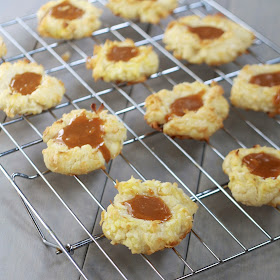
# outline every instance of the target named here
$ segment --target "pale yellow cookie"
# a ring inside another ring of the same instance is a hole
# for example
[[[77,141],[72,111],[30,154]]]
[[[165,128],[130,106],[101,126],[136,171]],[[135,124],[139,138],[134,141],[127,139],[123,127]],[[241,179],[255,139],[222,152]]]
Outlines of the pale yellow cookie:
[[[118,16],[131,19],[138,19],[142,22],[146,22],[155,24],[159,22],[163,18],[167,17],[177,6],[177,0],[118,0],[109,0],[107,7],[110,8],[113,13]]]
[[[86,1],[82,0],[59,0],[57,1],[51,1],[47,3],[40,8],[37,13],[38,23],[38,31],[40,35],[46,37],[50,37],[60,39],[78,39],[91,36],[92,32],[96,30],[100,27],[101,23],[99,20],[99,16],[101,15],[101,10],[96,8],[90,3]]]
[[[166,49],[174,52],[174,56],[180,59],[185,59],[191,63],[197,64],[204,63],[211,65],[218,65],[230,62],[236,59],[240,55],[245,52],[249,46],[253,43],[254,38],[254,34],[237,24],[222,16],[217,14],[218,15],[209,15],[202,18],[194,15],[183,17],[169,23],[165,31],[163,41],[166,45]]]
[[[247,65],[243,67],[238,76],[234,80],[233,87],[232,87],[230,100],[233,105],[245,109],[250,109],[256,111],[261,111],[269,113],[271,115],[280,114],[280,64],[275,64],[273,65]]]
[[[85,174],[97,169],[105,167],[105,163],[119,155],[123,146],[123,142],[126,138],[126,129],[123,124],[119,122],[117,118],[101,108],[93,112],[87,111],[84,109],[74,110],[67,114],[64,114],[62,118],[52,124],[52,126],[46,128],[43,135],[43,141],[47,143],[47,148],[43,150],[44,161],[48,169],[54,172],[69,175],[76,175]]]
[[[93,77],[95,80],[102,79],[107,82],[123,82],[136,83],[145,81],[149,76],[157,71],[159,64],[159,60],[157,54],[153,51],[152,46],[144,46],[136,47],[133,41],[128,39],[122,42],[107,40],[103,46],[94,46],[94,56],[87,61],[87,69],[93,69]]]
[[[114,202],[109,205],[106,212],[105,209],[101,215],[101,223],[103,232],[106,237],[111,240],[111,244],[122,244],[128,247],[133,254],[151,254],[162,249],[173,247],[180,243],[190,231],[192,227],[193,217],[192,217],[197,210],[197,205],[178,187],[176,183],[162,182],[154,180],[150,180],[143,182],[132,177],[129,181],[117,182],[116,187],[119,193],[114,197]],[[137,202],[140,207],[136,207]]]
[[[2,38],[1,36],[0,38],[0,58],[4,56],[5,54],[6,56],[7,50],[6,46]]]
[[[222,87],[215,83],[210,86],[204,84],[197,81],[193,83],[182,83],[175,86],[172,91],[164,89],[147,97],[145,103],[146,110],[145,119],[149,125],[156,129],[161,130],[168,135],[183,138],[191,138],[199,140],[208,140],[211,135],[219,129],[223,127],[223,120],[228,116],[229,108],[228,102],[226,100],[223,96],[224,91]]]
[[[65,91],[64,84],[56,78],[45,74],[43,66],[39,65],[36,63],[29,63],[26,59],[12,64],[7,62],[0,65],[0,109],[4,111],[9,117],[13,117],[18,114],[20,115],[25,114],[37,114],[58,104],[59,104]]]
[[[239,149],[231,151],[226,157],[223,163],[223,170],[229,177],[229,182],[228,186],[230,189],[234,198],[238,201],[249,206],[261,206],[266,204],[275,206],[280,204],[280,176],[277,174],[280,174],[280,151],[269,147],[261,147],[258,145],[249,149]],[[267,164],[271,164],[272,172]],[[273,157],[273,161],[271,161],[271,156]]]

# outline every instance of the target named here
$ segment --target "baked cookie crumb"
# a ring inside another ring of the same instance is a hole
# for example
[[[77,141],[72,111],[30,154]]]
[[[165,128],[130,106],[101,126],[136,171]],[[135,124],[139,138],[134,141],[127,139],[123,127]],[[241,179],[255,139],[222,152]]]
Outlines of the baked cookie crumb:
[[[122,42],[106,40],[105,44],[102,46],[98,45],[94,47],[93,57],[88,59],[87,64],[87,69],[93,69],[93,78],[96,80],[101,79],[107,82],[114,82],[118,83],[120,82],[137,83],[145,81],[149,76],[157,71],[159,63],[158,55],[153,51],[152,46],[144,46],[136,47],[133,41],[129,39]]]
[[[90,3],[86,1],[82,0],[59,0],[57,1],[51,1],[47,3],[40,8],[37,13],[38,23],[38,31],[40,35],[46,37],[50,37],[60,39],[78,39],[91,36],[92,32],[96,30],[100,27],[101,23],[99,20],[99,16],[101,15],[101,10],[96,8]]]
[[[240,108],[253,110],[256,111],[260,111],[268,113],[272,117],[277,114],[280,114],[280,64],[268,65],[267,63],[262,65],[247,65],[242,68],[238,75],[235,79],[232,87],[230,100],[233,105]]]
[[[219,14],[214,15],[208,15],[203,18],[194,15],[183,17],[169,23],[165,31],[163,41],[166,45],[166,49],[174,52],[174,56],[180,59],[185,59],[191,63],[198,64],[205,63],[211,65],[218,65],[227,63],[232,61],[245,52],[249,46],[253,43],[254,37],[253,33]]]
[[[65,91],[64,84],[56,78],[45,74],[43,66],[39,65],[36,63],[31,63],[27,60],[21,60],[13,64],[6,62],[0,65],[0,109],[4,111],[9,117],[14,117],[15,115],[30,114],[38,114],[47,109],[59,104]]]
[[[86,174],[94,170],[101,168],[105,168],[105,163],[116,157],[122,150],[123,142],[126,138],[126,129],[122,123],[120,123],[116,117],[108,113],[102,107],[97,110],[93,106],[94,112],[87,111],[84,109],[74,110],[67,114],[64,114],[62,118],[53,123],[50,127],[47,127],[43,134],[43,141],[47,144],[47,148],[43,150],[44,161],[48,169],[54,172],[69,175],[75,175]]]
[[[145,119],[150,126],[167,134],[174,137],[185,138],[192,138],[198,140],[204,140],[208,141],[209,137],[219,129],[223,127],[223,120],[228,116],[229,108],[228,102],[226,100],[223,96],[224,91],[222,87],[215,83],[210,86],[204,84],[197,81],[193,83],[182,83],[175,86],[172,91],[164,89],[147,97],[145,101],[146,110]]]
[[[1,36],[0,38],[0,58],[6,55],[7,51],[6,45],[5,44]]]
[[[111,240],[111,244],[122,244],[126,246],[131,250],[132,254],[151,254],[162,249],[174,247],[180,243],[190,231],[192,227],[193,217],[198,208],[196,204],[178,187],[176,183],[162,182],[155,180],[148,180],[143,182],[132,177],[129,181],[117,182],[116,187],[119,193],[114,197],[114,202],[109,205],[106,212],[105,209],[101,215],[101,224],[104,235]]]
[[[256,145],[252,148],[244,148],[231,151],[226,157],[223,163],[223,170],[229,177],[229,182],[228,186],[231,191],[234,198],[238,201],[249,206],[255,206],[270,205],[275,207],[280,204],[280,151],[273,148]]]
[[[146,22],[156,24],[163,18],[167,17],[177,6],[177,0],[140,0],[142,1],[136,0],[109,0],[107,6],[115,15],[130,19],[138,19],[142,22]]]

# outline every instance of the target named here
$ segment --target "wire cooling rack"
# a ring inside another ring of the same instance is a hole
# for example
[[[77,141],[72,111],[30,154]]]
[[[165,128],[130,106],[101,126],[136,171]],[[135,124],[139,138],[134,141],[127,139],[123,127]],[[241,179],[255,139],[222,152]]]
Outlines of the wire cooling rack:
[[[36,16],[31,15],[0,24],[0,30],[8,46],[9,56],[2,60],[12,62],[23,58],[43,64],[47,73],[60,78],[65,84],[67,91],[62,103],[54,108],[35,116],[30,115],[9,119],[2,113],[0,140],[1,144],[0,159],[0,169],[18,193],[42,240],[48,246],[54,247],[56,254],[64,253],[84,279],[93,279],[96,271],[105,279],[147,279],[183,279],[221,264],[278,240],[280,236],[278,225],[279,217],[279,209],[270,207],[252,208],[237,204],[226,187],[228,178],[222,173],[221,164],[226,154],[233,149],[240,147],[250,147],[256,144],[271,146],[279,150],[279,120],[270,118],[266,114],[246,111],[231,107],[229,118],[225,122],[225,127],[213,135],[208,143],[191,140],[181,140],[173,139],[148,127],[143,119],[145,98],[150,94],[164,88],[170,88],[181,82],[199,80],[209,85],[213,80],[225,88],[225,95],[228,99],[233,79],[245,64],[280,62],[280,48],[213,1],[182,1],[172,15],[158,25],[138,24],[114,16],[105,8],[103,0],[93,2],[104,10],[103,28],[94,32],[92,37],[76,41],[58,41],[51,39],[42,39],[36,32]],[[199,206],[192,231],[179,246],[156,253],[150,256],[140,255],[132,255],[123,245],[113,246],[103,237],[99,224],[101,211],[106,208],[117,192],[114,188],[115,180],[127,180],[132,175],[143,180],[155,178],[164,181],[176,182]],[[42,142],[42,133],[44,129],[63,114],[77,108],[89,108],[92,103],[103,104],[109,112],[116,115],[125,125],[128,131],[128,138],[125,142],[122,154],[108,164],[106,170],[99,170],[87,175],[69,177],[49,172],[43,162],[41,151],[45,146]],[[162,41],[164,29],[170,20],[186,15],[195,14],[201,16],[217,12],[221,13],[256,33],[256,40],[247,53],[236,59],[236,61],[220,67],[210,67],[206,65],[191,65],[178,60],[165,50]],[[85,69],[86,58],[92,55],[93,45],[103,43],[106,39],[123,40],[127,37],[132,38],[137,46],[151,44],[160,57],[160,71],[154,74],[144,83],[131,86],[123,84],[119,85],[101,82],[94,83],[91,77],[91,72]],[[76,261],[74,251],[83,246],[88,246],[83,263]],[[65,62],[61,57],[66,51],[71,53],[70,61]]]

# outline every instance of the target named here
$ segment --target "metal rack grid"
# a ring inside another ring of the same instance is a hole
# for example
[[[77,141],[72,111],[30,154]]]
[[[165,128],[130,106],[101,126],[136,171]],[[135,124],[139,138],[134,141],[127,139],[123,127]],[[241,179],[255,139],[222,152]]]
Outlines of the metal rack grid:
[[[7,144],[0,153],[0,169],[19,194],[43,241],[46,245],[56,248],[57,255],[63,252],[85,279],[91,279],[92,275],[85,275],[84,269],[74,258],[73,251],[93,242],[120,277],[126,279],[131,278],[131,273],[135,276],[139,268],[148,266],[151,279],[183,279],[233,259],[280,239],[280,232],[272,226],[274,220],[265,222],[259,218],[260,213],[265,216],[269,212],[277,221],[279,213],[278,208],[258,209],[258,216],[250,208],[237,204],[226,188],[226,177],[222,174],[220,165],[226,154],[233,148],[244,147],[260,143],[279,149],[279,136],[271,131],[271,127],[277,128],[280,123],[278,119],[271,119],[261,113],[247,112],[231,107],[230,115],[223,129],[215,134],[208,143],[173,139],[146,126],[143,120],[145,97],[163,87],[170,88],[179,82],[199,80],[209,85],[214,80],[224,87],[228,98],[230,85],[242,66],[248,63],[276,63],[280,61],[280,48],[255,31],[256,41],[247,54],[226,66],[214,67],[189,65],[184,61],[179,61],[164,49],[162,42],[164,28],[170,20],[188,14],[204,15],[210,13],[220,12],[229,18],[248,28],[252,29],[212,0],[207,0],[188,3],[183,1],[170,17],[159,25],[137,24],[110,16],[110,22],[105,22],[108,26],[93,33],[91,38],[79,41],[56,41],[40,38],[35,31],[35,14],[0,24],[0,31],[4,36],[20,53],[7,57],[5,61],[14,61],[24,58],[39,62],[43,61],[48,73],[60,77],[64,82],[68,90],[61,104],[37,116],[28,115],[9,120],[3,115],[0,135]],[[162,180],[176,181],[200,206],[195,218],[193,229],[189,235],[177,248],[169,249],[151,256],[132,257],[130,271],[123,265],[125,260],[118,260],[120,252],[130,256],[130,252],[125,249],[110,245],[100,233],[98,222],[100,213],[113,197],[115,180],[122,178],[122,172],[133,175],[143,180],[155,178]],[[70,184],[82,187],[91,203],[96,205],[93,215],[90,215],[90,224],[79,212],[71,199],[67,201],[55,182],[61,184],[62,176],[46,171],[39,154],[34,160],[34,149],[42,150],[42,138],[45,122],[49,125],[64,113],[76,108],[89,108],[91,103],[103,104],[107,110],[123,121],[128,131],[128,137],[121,155],[107,166],[107,170],[95,171],[94,175],[74,176],[67,180]],[[132,86],[92,82],[89,73],[83,70],[87,58],[92,50],[92,45],[104,42],[107,37],[123,41],[125,37],[130,37],[136,41],[136,45],[152,44],[162,60],[160,71],[141,84]],[[66,210],[69,216],[76,221],[81,231],[76,240],[83,240],[66,245],[58,235],[64,236],[58,228],[50,227],[46,220],[54,221],[46,215],[39,214],[41,207],[36,205],[36,198],[28,189],[32,181],[34,185],[45,185]],[[19,153],[27,167],[25,173],[12,168],[11,158]],[[10,27],[20,28],[25,35],[24,42],[30,41],[27,46],[8,31]],[[67,64],[59,55],[66,49],[72,51],[72,58]],[[205,234],[205,227],[219,236],[219,242]],[[71,91],[69,83],[72,79],[80,86]],[[28,133],[23,138],[17,126],[23,126]],[[91,186],[102,183],[97,194]],[[220,246],[228,245],[232,248],[222,252]],[[99,0],[93,3],[102,7],[106,3]],[[224,211],[237,217],[225,218]],[[170,266],[165,268],[167,259]],[[264,47],[266,57],[262,57]],[[249,232],[251,239],[245,238]],[[264,125],[258,123],[261,118]],[[198,247],[201,252],[194,252]],[[173,272],[171,264],[176,268]],[[143,264],[139,264],[140,257]],[[80,238],[85,235],[85,239]]]

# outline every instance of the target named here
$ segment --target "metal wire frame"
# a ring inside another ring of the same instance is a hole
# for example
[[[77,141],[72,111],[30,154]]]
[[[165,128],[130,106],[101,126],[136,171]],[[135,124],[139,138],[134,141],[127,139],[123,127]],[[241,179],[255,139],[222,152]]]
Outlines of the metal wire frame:
[[[63,252],[75,266],[84,278],[88,278],[77,265],[71,256],[71,254],[76,248],[94,242],[108,259],[125,280],[126,277],[114,262],[99,245],[98,241],[102,236],[92,236],[84,226],[79,219],[53,188],[46,178],[44,173],[39,171],[36,166],[23,150],[26,148],[35,145],[41,142],[41,135],[37,128],[34,126],[27,115],[10,121],[1,123],[0,127],[15,145],[16,148],[0,153],[0,157],[19,151],[23,154],[36,171],[36,175],[30,176],[25,174],[15,173],[10,176],[1,164],[0,167],[1,170],[15,188],[21,197],[35,225],[45,244],[59,249],[58,253]],[[224,187],[217,182],[176,142],[168,136],[164,136],[197,167],[215,186],[215,187],[196,195],[145,143],[144,139],[158,132],[151,133],[143,135],[138,135],[126,124],[128,131],[132,134],[134,138],[126,141],[125,145],[134,143],[136,140],[143,145],[158,161],[191,195],[193,200],[199,202],[205,209],[243,250],[239,253],[226,259],[222,259],[215,254],[196,232],[192,232],[214,257],[217,261],[198,270],[194,270],[179,253],[176,249],[173,249],[178,257],[191,272],[179,278],[182,279],[190,276],[249,252],[279,239],[280,236],[272,237],[245,211],[224,191]],[[93,97],[104,104],[107,109],[118,117],[130,111],[137,110],[144,115],[143,107],[144,103],[138,104],[119,86],[112,84],[112,87],[97,93],[92,90],[89,86],[71,67],[85,63],[86,56],[79,47],[72,42],[66,42],[84,58],[68,64],[63,61],[55,51],[56,47],[65,42],[59,43],[48,44],[29,28],[25,21],[34,18],[34,16],[22,17],[0,25],[0,31],[23,53],[8,59],[11,61],[25,57],[32,61],[33,59],[31,55],[40,52],[47,52],[54,56],[62,65],[51,69],[46,72],[51,73],[65,69],[69,71],[89,92],[89,95],[78,99],[72,100],[67,96],[68,102],[61,104],[48,112],[55,118],[55,110],[71,105],[78,109],[78,104]],[[88,239],[64,246],[58,239],[55,234],[39,215],[20,189],[15,180],[17,176],[28,179],[34,179],[40,176],[83,229],[89,235]],[[202,199],[218,192],[221,192],[266,236],[267,240],[262,243],[247,249],[211,211],[202,201]],[[130,26],[136,32],[144,37],[145,39],[136,43],[138,45],[150,43],[172,61],[177,65],[169,69],[165,69],[153,75],[151,79],[161,76],[174,86],[175,82],[167,75],[182,69],[195,80],[202,80],[186,66],[175,58],[156,42],[162,39],[162,35],[151,37],[135,23],[128,21],[121,24],[106,28],[96,31],[93,35],[104,34],[110,32],[119,39],[123,40],[122,36],[117,30]],[[27,122],[38,135],[40,139],[24,144],[20,146],[13,138],[5,128],[8,125],[23,120]],[[4,27],[14,24],[19,24],[34,38],[41,43],[43,47],[27,52],[9,33],[5,31]],[[102,96],[116,90],[133,105],[122,110],[115,112],[103,101]],[[244,25],[241,21],[233,16],[214,2],[209,0],[187,5],[177,8],[174,14],[190,9],[195,13],[200,13],[196,8],[201,7],[205,4],[212,6],[223,13],[230,18]],[[232,82],[231,78],[237,75],[238,71],[225,74],[218,68],[214,69],[219,76],[206,82],[208,85],[212,81],[223,81]],[[271,145],[278,149],[278,146],[263,133],[241,115],[237,112],[237,116],[244,120],[246,124],[263,138]],[[57,244],[50,243],[45,238],[36,220],[37,219],[51,235]],[[265,43],[280,54],[279,48],[263,37],[254,31],[259,41],[256,43]],[[75,178],[83,188],[98,205],[102,209],[104,208],[78,177]],[[147,257],[142,255],[142,256],[147,263],[161,279],[165,279]],[[125,156],[121,155],[130,167],[144,180],[146,179]],[[224,156],[210,142],[208,145],[222,160]],[[246,146],[238,139],[232,135],[230,131],[224,130],[242,147]],[[144,86],[153,94],[154,90],[144,82]],[[115,181],[106,171],[102,171],[110,180]],[[275,63],[278,59],[265,62],[269,63]],[[98,2],[104,4],[103,0]]]

